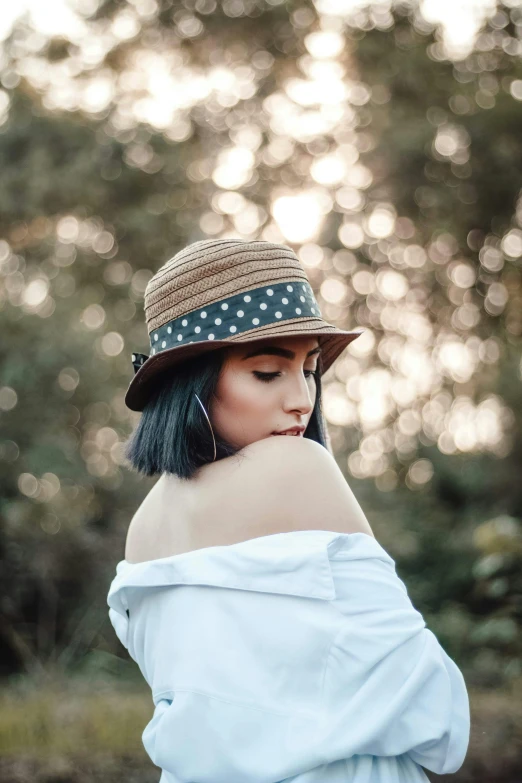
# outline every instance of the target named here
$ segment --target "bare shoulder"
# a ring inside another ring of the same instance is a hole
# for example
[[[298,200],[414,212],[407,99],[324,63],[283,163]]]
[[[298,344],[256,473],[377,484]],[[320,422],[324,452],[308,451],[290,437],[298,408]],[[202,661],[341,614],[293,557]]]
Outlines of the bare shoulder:
[[[368,521],[335,459],[325,447],[315,441],[305,438],[279,436],[262,439],[242,449],[241,481],[243,486],[261,513],[282,529],[321,529],[347,533],[362,532],[374,536]]]
[[[241,454],[247,464],[255,464],[258,468],[265,463],[269,467],[275,463],[286,461],[290,458],[305,461],[334,460],[328,450],[315,441],[307,438],[288,436],[272,436],[252,443],[242,449]]]

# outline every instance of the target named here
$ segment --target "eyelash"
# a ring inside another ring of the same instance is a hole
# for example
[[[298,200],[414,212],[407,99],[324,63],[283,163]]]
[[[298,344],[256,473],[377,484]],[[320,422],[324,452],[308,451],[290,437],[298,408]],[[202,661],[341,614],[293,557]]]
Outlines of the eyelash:
[[[253,371],[253,374],[261,381],[266,383],[270,382],[280,375],[280,372],[272,373],[265,373],[258,371]],[[305,370],[304,373],[311,373],[306,377],[312,377],[317,378],[320,372],[316,371]]]

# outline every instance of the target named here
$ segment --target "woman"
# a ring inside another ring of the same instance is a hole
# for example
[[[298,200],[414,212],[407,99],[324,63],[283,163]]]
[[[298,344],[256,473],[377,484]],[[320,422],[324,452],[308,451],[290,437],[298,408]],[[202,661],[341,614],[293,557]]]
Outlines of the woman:
[[[462,674],[415,609],[388,553],[381,547],[328,448],[321,408],[321,376],[361,330],[342,331],[324,321],[298,257],[286,246],[267,242],[220,239],[192,243],[165,264],[148,284],[144,303],[152,353],[132,355],[136,373],[125,396],[128,407],[143,413],[126,453],[135,470],[160,477],[129,525],[125,554],[108,592],[109,615],[118,636],[151,687],[155,713],[141,736],[146,750],[161,772],[160,783],[268,783],[290,780],[302,783],[415,783],[428,780],[422,766],[442,775],[460,769],[469,743],[470,720],[468,696]],[[291,428],[298,435],[282,437]]]

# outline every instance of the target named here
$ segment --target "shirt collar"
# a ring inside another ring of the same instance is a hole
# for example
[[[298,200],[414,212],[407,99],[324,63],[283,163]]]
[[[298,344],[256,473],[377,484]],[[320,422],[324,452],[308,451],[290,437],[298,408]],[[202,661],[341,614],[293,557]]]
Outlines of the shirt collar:
[[[133,564],[124,559],[117,564],[116,575],[111,584],[107,600],[110,607],[124,615],[128,606],[125,592],[126,588],[140,588],[176,585],[204,585],[251,591],[275,593],[326,600],[333,600],[336,594],[328,554],[328,544],[335,539],[348,535],[324,530],[304,531],[271,534],[231,545],[215,546],[154,560]]]

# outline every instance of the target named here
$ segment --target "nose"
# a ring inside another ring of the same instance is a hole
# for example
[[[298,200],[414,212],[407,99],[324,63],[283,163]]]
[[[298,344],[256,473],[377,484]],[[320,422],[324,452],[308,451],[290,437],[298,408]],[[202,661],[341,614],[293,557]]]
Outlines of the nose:
[[[292,411],[299,410],[304,416],[312,412],[315,402],[315,392],[310,386],[310,382],[306,379],[302,372],[299,372],[294,375],[293,373],[289,375],[288,387],[285,399],[285,410]]]

